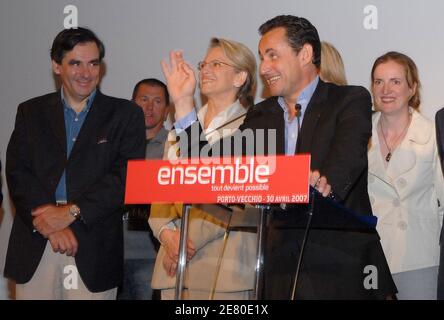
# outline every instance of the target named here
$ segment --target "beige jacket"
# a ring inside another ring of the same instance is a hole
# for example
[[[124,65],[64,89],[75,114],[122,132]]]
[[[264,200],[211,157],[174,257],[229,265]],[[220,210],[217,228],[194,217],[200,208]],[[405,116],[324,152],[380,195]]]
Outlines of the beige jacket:
[[[390,268],[392,273],[396,273],[435,266],[439,265],[439,237],[441,226],[444,201],[443,178],[438,157],[434,124],[412,108],[412,120],[405,137],[399,146],[395,149],[386,170],[384,163],[385,159],[381,155],[378,135],[376,130],[380,116],[380,112],[373,114],[373,131],[368,153],[369,168],[368,181],[369,194],[373,212],[378,218],[377,230],[381,238],[381,242]]]
[[[223,248],[226,225],[200,210],[193,208],[190,213],[189,237],[193,242],[197,250],[196,255],[188,262],[185,278],[185,287],[195,290],[209,291],[214,283],[216,276],[216,292],[231,292],[249,290],[253,289],[255,272],[257,235],[255,232],[235,231],[230,231],[223,254],[222,263],[218,272],[216,267]],[[226,126],[223,125],[247,112],[237,101],[223,113],[217,116],[206,130],[211,136],[206,138],[210,141],[212,137],[221,137],[231,134],[243,122],[244,116]],[[179,229],[182,213],[182,204],[152,204],[149,222],[154,234],[158,238],[162,227],[173,221]],[[166,253],[162,245],[157,256],[152,281],[152,289],[167,289],[175,287],[175,277],[168,277],[162,263]],[[204,107],[199,111],[198,118],[202,122],[206,108]],[[214,135],[214,129],[218,129],[219,134]],[[175,151],[169,154],[176,154]]]

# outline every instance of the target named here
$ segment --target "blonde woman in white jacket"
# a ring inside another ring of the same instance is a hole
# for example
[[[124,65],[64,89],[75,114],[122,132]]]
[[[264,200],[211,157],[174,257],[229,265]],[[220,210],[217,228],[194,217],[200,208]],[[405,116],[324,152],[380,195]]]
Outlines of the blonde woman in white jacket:
[[[436,299],[437,278],[439,259],[439,238],[442,220],[442,204],[444,203],[443,180],[436,144],[435,128],[433,122],[421,115],[418,110],[420,103],[420,83],[415,63],[406,55],[396,52],[389,52],[376,59],[371,72],[372,83],[371,87],[376,111],[373,116],[373,131],[368,153],[369,168],[368,185],[372,210],[378,218],[377,230],[381,238],[383,249],[398,289],[398,299]]]

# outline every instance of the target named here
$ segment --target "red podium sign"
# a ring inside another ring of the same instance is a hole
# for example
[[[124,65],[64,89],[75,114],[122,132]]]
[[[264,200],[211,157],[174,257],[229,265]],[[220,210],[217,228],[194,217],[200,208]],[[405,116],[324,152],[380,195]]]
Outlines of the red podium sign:
[[[193,203],[308,203],[309,191],[310,155],[247,157],[212,159],[194,159],[180,160],[176,163],[163,160],[133,160],[128,162],[125,203],[130,204],[157,203],[170,203],[174,202]]]

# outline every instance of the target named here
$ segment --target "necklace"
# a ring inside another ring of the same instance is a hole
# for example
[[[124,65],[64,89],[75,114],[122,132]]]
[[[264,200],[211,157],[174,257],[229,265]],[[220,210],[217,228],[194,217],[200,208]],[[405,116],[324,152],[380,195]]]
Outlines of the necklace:
[[[411,120],[411,114],[409,114],[409,120],[407,123],[407,124],[400,134],[397,136],[391,148],[389,146],[386,139],[386,136],[385,136],[382,124],[382,119],[379,121],[381,133],[386,147],[387,147],[388,151],[389,151],[385,158],[386,162],[389,162],[392,156],[392,149],[396,148],[397,145],[399,140],[404,136],[410,124]]]

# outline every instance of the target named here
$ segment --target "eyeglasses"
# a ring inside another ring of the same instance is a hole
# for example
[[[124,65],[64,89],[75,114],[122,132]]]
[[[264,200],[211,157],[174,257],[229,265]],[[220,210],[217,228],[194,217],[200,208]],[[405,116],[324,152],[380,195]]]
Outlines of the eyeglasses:
[[[235,68],[234,66],[228,63],[217,60],[213,60],[208,62],[202,61],[198,63],[198,70],[201,71],[207,66],[209,66],[212,70],[221,68],[221,67],[225,65],[228,66]]]

